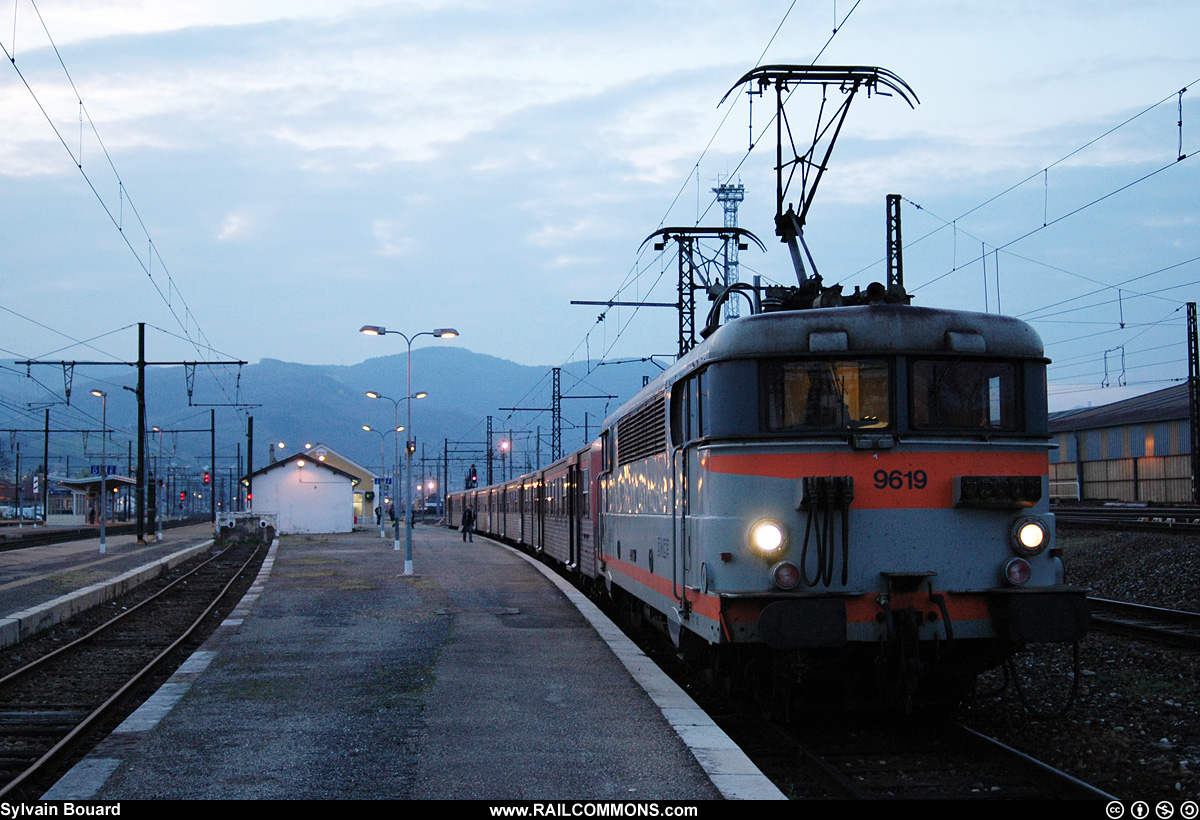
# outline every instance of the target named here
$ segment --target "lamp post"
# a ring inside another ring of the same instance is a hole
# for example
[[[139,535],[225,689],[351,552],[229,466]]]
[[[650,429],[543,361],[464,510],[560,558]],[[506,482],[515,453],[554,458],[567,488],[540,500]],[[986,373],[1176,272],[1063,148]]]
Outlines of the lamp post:
[[[99,550],[101,554],[106,554],[106,517],[107,499],[106,476],[107,472],[106,455],[106,448],[107,428],[106,417],[107,395],[105,391],[94,389],[90,391],[92,395],[102,398],[102,458],[100,492],[99,497],[100,505],[100,539]]]
[[[385,474],[385,436],[390,432],[397,433],[405,429],[403,426],[396,426],[393,431],[383,431],[377,430],[367,425],[361,425],[362,430],[380,435],[381,439],[381,466],[379,494],[377,498],[377,504],[380,511],[378,515],[381,539],[386,537],[383,520],[385,510],[383,506],[382,494],[384,485],[383,482]],[[398,536],[396,549],[398,550]]]
[[[414,396],[411,387],[411,352],[413,340],[427,334],[436,338],[453,338],[459,335],[458,331],[452,328],[443,328],[422,332],[409,336],[399,331],[390,331],[381,326],[364,325],[359,331],[367,335],[380,336],[388,334],[400,335],[407,343],[407,380],[406,397],[408,401],[406,427],[408,431],[408,439],[406,443],[406,461],[409,469],[407,474],[412,475],[411,462],[413,447],[411,443],[412,430],[411,413],[411,400]],[[412,486],[410,481],[405,487],[406,508],[409,519],[406,523],[406,542],[404,575],[412,575]]]
[[[400,398],[393,398],[374,391],[366,391],[368,398],[388,400],[394,404],[394,428],[398,432],[408,428],[398,424],[398,408],[401,402],[409,401],[408,418],[408,424],[411,425],[411,399],[425,399],[428,394],[423,391]],[[400,485],[403,480],[404,472],[400,462],[398,436],[394,440],[394,455],[393,486],[395,492],[399,492]],[[411,532],[406,538],[407,547],[406,554],[406,574],[411,574]],[[397,515],[394,530],[394,549],[399,551],[399,526],[400,516]]]

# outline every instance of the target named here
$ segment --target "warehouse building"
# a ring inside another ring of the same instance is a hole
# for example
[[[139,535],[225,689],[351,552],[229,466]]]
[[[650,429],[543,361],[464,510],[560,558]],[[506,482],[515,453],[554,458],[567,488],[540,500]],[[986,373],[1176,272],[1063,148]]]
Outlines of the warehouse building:
[[[1188,384],[1184,383],[1140,396],[1106,405],[1055,413],[1050,416],[1051,443],[1058,446],[1050,452],[1050,490],[1052,501],[1106,500],[1127,502],[1184,503],[1193,501],[1193,447]]]

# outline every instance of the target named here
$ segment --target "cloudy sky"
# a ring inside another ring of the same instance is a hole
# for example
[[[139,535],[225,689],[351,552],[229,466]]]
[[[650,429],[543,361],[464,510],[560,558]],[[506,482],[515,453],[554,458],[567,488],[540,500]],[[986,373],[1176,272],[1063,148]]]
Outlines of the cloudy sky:
[[[883,278],[885,194],[903,194],[906,281],[918,304],[1007,312],[1032,320],[1047,344],[1055,406],[1105,402],[1187,377],[1183,303],[1200,295],[1199,160],[1176,158],[1200,150],[1200,88],[1176,94],[1200,78],[1200,4],[1186,0],[1129,3],[798,0],[658,2],[211,0],[5,0],[0,7],[0,223],[0,357],[133,358],[132,323],[150,325],[150,359],[192,358],[213,357],[344,365],[403,349],[400,342],[357,334],[364,323],[414,332],[455,325],[469,349],[535,365],[672,353],[677,319],[667,310],[578,307],[571,299],[674,300],[674,261],[638,247],[660,225],[721,224],[710,188],[732,176],[747,188],[739,223],[763,238],[768,252],[744,251],[742,275],[794,284],[788,255],[772,234],[774,141],[769,134],[748,154],[748,140],[768,125],[768,107],[737,93],[717,104],[739,76],[760,62],[881,65],[908,81],[921,101],[914,111],[895,98],[856,99],[805,232],[826,281],[862,285]],[[790,119],[810,129],[818,99],[795,97]]]

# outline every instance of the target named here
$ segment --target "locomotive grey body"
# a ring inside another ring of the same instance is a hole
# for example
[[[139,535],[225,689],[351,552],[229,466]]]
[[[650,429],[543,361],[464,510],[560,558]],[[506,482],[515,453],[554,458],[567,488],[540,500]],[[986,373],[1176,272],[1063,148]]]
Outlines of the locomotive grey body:
[[[464,505],[475,507],[479,530],[540,553],[667,631],[683,654],[733,672],[767,668],[772,680],[828,679],[913,692],[921,681],[945,680],[960,685],[1029,642],[1076,642],[1089,624],[1084,590],[1067,585],[1048,504],[1048,447],[1045,364],[1041,341],[1029,325],[1008,317],[889,304],[756,313],[719,328],[607,419],[597,440],[544,469],[506,483],[450,494],[449,521],[458,522]]]

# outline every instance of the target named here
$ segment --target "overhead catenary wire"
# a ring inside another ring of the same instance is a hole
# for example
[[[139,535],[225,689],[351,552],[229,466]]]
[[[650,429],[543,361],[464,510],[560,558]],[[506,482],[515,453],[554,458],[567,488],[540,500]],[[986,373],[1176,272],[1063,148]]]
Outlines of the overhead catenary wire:
[[[212,343],[204,332],[158,250],[140,213],[129,195],[127,187],[96,127],[62,55],[35,0],[29,2],[77,102],[80,132],[78,150],[73,150],[17,62],[16,47],[17,15],[20,0],[14,0],[13,51],[0,42],[0,48],[72,161],[159,297],[200,359],[204,359],[204,350],[213,350]],[[83,125],[85,120],[117,183],[117,203],[115,209],[103,196],[92,177],[84,167],[82,151]],[[124,224],[124,212],[127,204],[148,244],[145,256],[135,247]],[[219,390],[232,402],[224,385],[211,368],[206,368],[213,377]],[[155,279],[153,271],[155,256],[165,281],[165,288]],[[173,291],[182,306],[182,311],[177,309],[171,297]],[[189,322],[195,330],[196,339],[189,330]]]
[[[610,308],[601,312],[593,324],[567,356],[562,367],[575,360],[581,349],[588,352],[587,367],[588,374],[607,359],[640,312],[640,306],[634,306],[623,322],[618,319],[618,327],[609,340],[607,320]],[[659,251],[647,260],[644,247],[639,252],[609,301],[614,302],[622,301],[629,289],[636,287],[640,302],[660,284],[669,268],[668,263],[676,258],[677,249]],[[665,226],[671,213],[678,204],[727,122],[736,106],[729,106],[697,158],[689,167],[687,173],[658,223],[659,228]],[[811,62],[817,62],[859,6],[861,0],[857,0],[839,21],[834,3],[834,25],[832,31]],[[737,174],[763,136],[773,125],[778,114],[773,114],[760,130],[758,139],[753,138],[729,176]],[[792,1],[753,65],[761,64],[797,4]],[[593,366],[591,352],[591,334],[600,327],[604,335],[599,358]],[[695,224],[699,224],[718,201],[715,196],[709,200],[707,207],[701,210],[698,202]],[[643,276],[656,265],[659,269],[650,286],[643,291],[640,286]],[[527,395],[531,395],[537,391],[532,388]]]
[[[726,124],[735,107],[730,106],[696,159],[692,164],[658,224],[659,229],[663,227],[708,153]],[[610,301],[619,301],[626,291],[650,266],[640,267],[644,253],[639,252],[638,257],[619,285]],[[817,53],[812,62],[818,61],[861,3],[857,0],[837,24],[836,5],[834,6],[835,24],[831,33]],[[793,0],[765,45],[754,64],[760,64],[775,41],[797,3]],[[567,357],[568,361],[573,360],[580,348],[587,346],[587,336],[606,318],[603,313]],[[754,138],[729,176],[735,175],[749,157],[759,140]],[[605,349],[604,355],[611,351],[629,324],[629,319],[618,330],[614,339]],[[696,225],[702,220],[716,203],[717,199],[713,197],[706,208],[697,215]],[[776,115],[772,115],[759,133],[759,138],[774,124]],[[662,278],[664,272],[660,272],[647,292],[652,292]],[[654,261],[660,261],[668,251],[664,250],[654,257]],[[632,312],[635,317],[640,309],[635,307]]]

